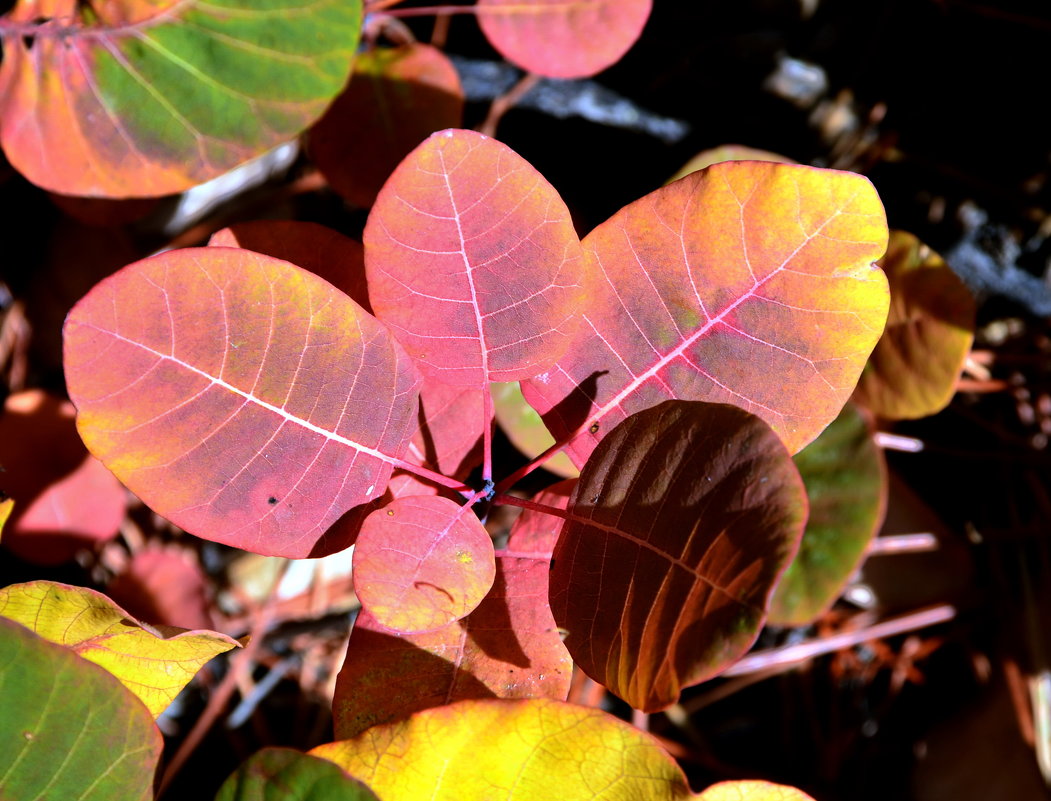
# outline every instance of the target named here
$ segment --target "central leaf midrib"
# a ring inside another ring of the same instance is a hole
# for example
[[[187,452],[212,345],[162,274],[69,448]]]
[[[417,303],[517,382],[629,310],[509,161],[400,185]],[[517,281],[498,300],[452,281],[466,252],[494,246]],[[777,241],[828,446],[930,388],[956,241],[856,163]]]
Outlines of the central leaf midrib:
[[[296,425],[323,436],[327,439],[343,445],[392,465],[400,464],[399,460],[378,450],[342,436],[335,432],[317,425],[259,397],[250,392],[240,389],[226,381],[172,355],[161,352],[143,343],[134,340],[112,331],[90,324],[84,324],[92,329],[143,350],[160,359],[165,360],[209,380],[212,384],[228,391],[275,414]]]

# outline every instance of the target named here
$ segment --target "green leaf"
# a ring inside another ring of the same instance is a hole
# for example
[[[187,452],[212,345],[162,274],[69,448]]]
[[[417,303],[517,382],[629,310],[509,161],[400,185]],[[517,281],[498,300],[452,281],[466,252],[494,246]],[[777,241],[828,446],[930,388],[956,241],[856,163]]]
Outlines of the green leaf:
[[[4,719],[0,731],[0,797],[20,801],[34,799],[76,799],[80,801],[145,801],[152,798],[153,777],[162,747],[162,739],[147,709],[115,677],[63,647],[48,642],[17,623],[0,618],[0,706]]]
[[[813,442],[793,458],[805,485],[810,507],[810,514],[798,554],[785,572],[772,598],[768,621],[780,625],[801,625],[814,620],[832,605],[863,557],[866,549],[882,522],[886,501],[887,487],[886,470],[882,453],[873,440],[868,423],[856,406],[848,404],[833,423]]]
[[[193,631],[172,627],[163,627],[163,632],[139,623],[107,597],[93,590],[46,581],[33,581],[0,589],[0,616],[22,624],[47,640],[63,646],[109,671],[143,702],[155,717],[160,715],[208,660],[241,644],[227,636],[213,631]]]
[[[376,795],[363,784],[347,775],[341,768],[327,760],[284,748],[266,748],[254,755],[239,767],[222,786],[214,801],[378,801]]]
[[[21,0],[0,27],[4,56],[0,72],[0,141],[10,162],[33,183],[62,194],[108,197],[154,196],[178,192],[214,177],[294,137],[319,118],[348,80],[360,31],[361,0],[186,0],[151,3],[133,0],[77,5],[68,18],[39,7],[37,0]]]

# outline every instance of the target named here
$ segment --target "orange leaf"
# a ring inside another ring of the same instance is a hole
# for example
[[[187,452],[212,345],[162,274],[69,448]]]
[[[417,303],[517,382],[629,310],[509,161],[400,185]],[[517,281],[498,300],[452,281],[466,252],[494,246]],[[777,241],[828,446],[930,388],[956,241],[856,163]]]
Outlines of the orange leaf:
[[[883,208],[871,184],[860,175],[763,162],[727,162],[696,172],[625,207],[586,237],[583,245],[596,279],[585,297],[583,334],[556,368],[521,383],[526,399],[539,411],[557,440],[572,439],[567,452],[580,467],[603,435],[630,414],[670,398],[735,404],[765,419],[794,453],[815,437],[836,416],[848,398],[885,322],[888,300],[886,277],[872,262],[883,254],[887,234]]]
[[[372,512],[364,522],[355,547],[353,566],[355,590],[362,604],[382,627],[405,633],[432,631],[460,619],[477,607],[492,586],[495,574],[494,552],[491,539],[471,509],[439,496],[400,497],[388,505]]]
[[[288,0],[275,9],[249,0],[114,0],[90,4],[18,0],[11,16],[0,21],[4,55],[0,71],[0,140],[11,164],[35,184],[57,193],[113,198],[158,196],[185,190],[295,137],[320,116],[348,78],[360,27],[362,3],[351,0]]]
[[[88,448],[152,508],[193,534],[263,554],[302,557],[332,552],[349,544],[344,537],[325,533],[347,511],[381,495],[415,428],[418,375],[387,329],[326,281],[289,263],[243,250],[212,247],[167,252],[131,265],[97,285],[71,312],[64,328],[67,387],[78,411],[77,426]]]
[[[915,419],[935,414],[949,404],[973,340],[976,306],[974,298],[963,282],[942,259],[914,236],[905,232],[893,231],[886,255],[880,262],[890,282],[891,304],[885,331],[871,355],[856,389],[855,400],[878,416],[893,419]]]

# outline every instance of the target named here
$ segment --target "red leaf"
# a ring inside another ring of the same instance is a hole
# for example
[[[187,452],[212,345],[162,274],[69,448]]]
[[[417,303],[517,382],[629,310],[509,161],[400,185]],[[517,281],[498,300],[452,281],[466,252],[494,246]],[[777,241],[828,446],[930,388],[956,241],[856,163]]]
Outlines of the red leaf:
[[[237,247],[288,261],[321,277],[346,294],[365,310],[371,312],[364,269],[364,252],[361,244],[329,228],[315,223],[287,220],[262,220],[234,224],[211,235],[208,246]]]
[[[101,464],[87,453],[76,432],[73,405],[36,390],[9,396],[0,417],[0,463],[5,471],[0,476],[0,488],[16,501],[13,513],[4,530],[3,543],[21,557],[39,564],[57,564],[71,559],[78,550],[115,537],[125,512],[126,491]]]
[[[325,531],[350,509],[381,495],[415,428],[418,376],[404,353],[382,325],[327,282],[288,263],[240,249],[202,248],[167,252],[131,265],[97,285],[70,313],[64,330],[67,386],[78,411],[78,428],[88,448],[152,508],[198,536],[265,554],[301,557],[330,552],[349,543],[325,540]]]
[[[508,60],[531,72],[555,78],[579,78],[593,75],[618,61],[640,36],[651,10],[652,0],[478,0],[479,24],[492,45]]]
[[[568,693],[572,665],[547,603],[548,560],[499,556],[493,589],[468,617],[426,634],[402,635],[383,630],[366,611],[358,615],[348,646],[346,660],[337,679],[333,709],[337,738],[347,739],[374,725],[408,717],[412,712],[465,699],[546,697],[564,700]]]
[[[562,523],[562,519],[542,512],[525,509],[514,523],[509,534],[507,550],[518,553],[534,553],[550,555],[555,546]],[[562,510],[567,508],[571,494],[577,483],[576,478],[562,480],[539,493],[533,498],[534,502]]]
[[[368,515],[355,546],[353,566],[355,590],[362,604],[382,627],[405,633],[432,631],[460,619],[477,607],[492,586],[495,573],[494,553],[491,539],[471,509],[439,496],[402,497]]]
[[[132,615],[151,624],[161,624],[193,630],[214,628],[214,624],[210,617],[206,579],[200,566],[189,551],[177,548],[148,546],[134,555],[126,570],[116,577],[107,588],[108,595]]]
[[[568,632],[566,644],[580,669],[638,709],[654,712],[675,703],[682,689],[717,674],[743,654],[757,637],[774,584],[798,548],[806,516],[806,494],[788,451],[761,419],[730,405],[671,401],[627,418],[602,441],[585,467],[568,505],[570,518],[563,526],[552,558],[551,603],[556,622]]]
[[[431,136],[402,162],[378,196],[363,233],[370,298],[378,316],[390,326],[425,375],[459,386],[483,387],[488,381],[508,381],[535,375],[550,368],[565,351],[577,326],[576,312],[579,296],[580,245],[564,202],[540,174],[508,147],[478,133],[449,129]]]
[[[393,48],[372,48],[357,56],[349,86],[336,100],[323,117],[310,131],[307,144],[311,156],[332,187],[352,204],[364,208],[371,206],[383,184],[401,160],[432,132],[461,125],[464,99],[457,71],[441,50],[426,44],[412,43]],[[347,158],[354,153],[368,155],[360,158]]]
[[[884,252],[887,232],[882,206],[871,184],[860,175],[762,162],[728,162],[713,166],[660,189],[622,209],[585,238],[584,247],[596,279],[586,293],[583,334],[557,368],[522,383],[523,392],[558,440],[573,439],[567,451],[580,467],[603,434],[632,413],[671,398],[732,403],[763,417],[795,452],[815,437],[839,413],[887,319],[888,296],[886,278],[872,263]]]
[[[416,464],[430,467],[449,477],[465,480],[482,459],[484,399],[479,389],[455,387],[433,379],[424,379],[420,392],[420,427],[413,439],[406,459]],[[492,409],[487,423],[492,424]]]

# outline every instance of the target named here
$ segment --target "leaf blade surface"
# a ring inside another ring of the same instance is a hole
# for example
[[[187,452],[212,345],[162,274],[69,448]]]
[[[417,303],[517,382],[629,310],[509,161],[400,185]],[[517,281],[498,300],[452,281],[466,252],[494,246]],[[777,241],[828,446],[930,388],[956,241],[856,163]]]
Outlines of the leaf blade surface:
[[[601,442],[574,489],[552,558],[551,605],[558,625],[568,632],[565,642],[577,666],[634,707],[649,712],[661,710],[676,701],[682,688],[712,677],[742,655],[758,635],[774,585],[798,547],[806,515],[805,491],[790,457],[777,436],[758,418],[732,405],[670,401],[630,417]]]
[[[130,265],[97,286],[70,313],[64,329],[67,385],[78,411],[77,426],[88,448],[149,506],[193,534],[260,553],[298,558],[346,547],[346,542],[326,542],[325,532],[349,510],[380,496],[415,427],[418,374],[386,328],[327,282],[286,262],[238,249],[211,247],[168,252]]]
[[[589,268],[596,276],[587,291],[581,335],[555,369],[522,382],[523,393],[559,441],[570,439],[567,452],[580,467],[604,433],[630,414],[670,398],[732,403],[764,418],[795,452],[816,436],[835,416],[848,398],[887,318],[887,280],[873,263],[885,250],[887,231],[883,208],[871,184],[859,175],[758,161],[717,164],[662,188],[625,207],[583,240]]]
[[[465,129],[436,132],[407,156],[386,183],[370,213],[363,236],[370,299],[378,317],[388,324],[425,375],[456,386],[484,387],[487,382],[516,380],[547,370],[567,348],[575,331],[581,263],[580,245],[565,204],[552,186],[529,164],[504,144]]]
[[[248,0],[190,1],[159,3],[106,2],[92,7],[98,18],[91,22],[80,8],[25,30],[17,26],[0,29],[5,56],[0,71],[0,140],[11,163],[37,185],[63,194],[111,197],[154,196],[178,192],[209,179],[297,135],[319,116],[347,81],[361,24],[361,4],[356,1]],[[35,2],[23,0],[12,16],[29,24],[38,16]]]
[[[33,581],[0,589],[0,616],[21,624],[48,641],[64,646],[85,659],[107,670],[139,698],[154,717],[159,716],[206,662],[219,654],[241,646],[237,641],[216,632],[167,628],[166,634],[146,628],[105,596],[93,590],[45,581]]]

